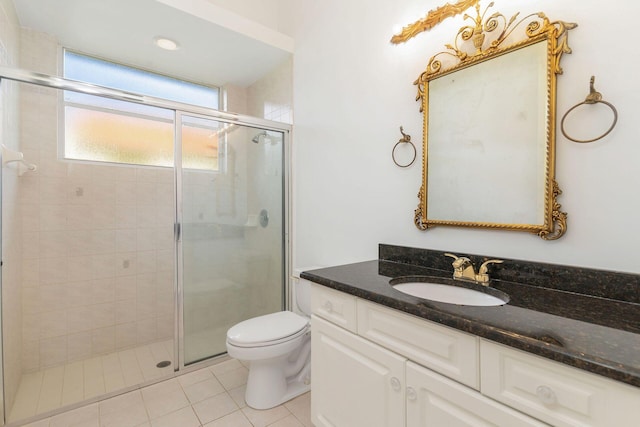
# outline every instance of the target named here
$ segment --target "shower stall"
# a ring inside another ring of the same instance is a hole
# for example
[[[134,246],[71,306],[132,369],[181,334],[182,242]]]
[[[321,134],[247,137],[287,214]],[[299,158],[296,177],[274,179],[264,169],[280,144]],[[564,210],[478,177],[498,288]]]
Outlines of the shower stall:
[[[289,125],[85,84],[21,70],[0,68],[0,133],[3,145],[2,174],[2,312],[3,396],[4,420],[9,423],[35,419],[85,402],[120,393],[208,364],[226,353],[225,336],[228,327],[247,318],[281,310],[287,306]],[[77,141],[98,161],[76,160],[61,155],[59,146],[62,109],[66,120],[78,120],[77,132],[64,135],[67,143]],[[67,92],[112,100],[120,111],[98,108],[81,110],[66,98]],[[125,139],[129,146],[149,146],[145,157],[118,144]],[[139,112],[140,108],[154,109],[153,119]],[[163,151],[158,140],[168,138],[169,149]],[[124,110],[132,122],[115,117]]]

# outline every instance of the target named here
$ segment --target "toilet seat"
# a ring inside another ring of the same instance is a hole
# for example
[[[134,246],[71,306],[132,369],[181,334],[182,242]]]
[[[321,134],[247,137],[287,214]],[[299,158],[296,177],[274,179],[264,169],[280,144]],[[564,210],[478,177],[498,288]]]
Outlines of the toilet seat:
[[[261,347],[273,345],[292,340],[306,333],[309,328],[309,319],[290,311],[284,311],[261,316],[246,320],[237,324],[228,330],[227,335],[227,342],[232,345],[239,347]]]

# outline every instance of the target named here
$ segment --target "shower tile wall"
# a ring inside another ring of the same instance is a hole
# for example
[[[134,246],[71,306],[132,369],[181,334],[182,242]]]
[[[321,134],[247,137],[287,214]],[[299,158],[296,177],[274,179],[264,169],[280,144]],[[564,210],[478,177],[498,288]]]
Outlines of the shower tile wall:
[[[173,184],[171,171],[141,168],[68,164],[56,161],[53,153],[41,150],[36,162],[42,165],[38,174],[23,178],[23,196],[21,202],[23,221],[23,361],[25,372],[172,337],[173,331],[174,244],[173,239]],[[36,150],[24,148],[25,154],[35,158]]]
[[[290,58],[261,79],[247,88],[247,114],[257,117],[261,117],[269,120],[291,124],[293,123],[292,108],[292,83],[293,79],[292,74],[293,67],[291,58]]]
[[[173,323],[174,246],[173,237],[174,207],[173,172],[167,168],[98,165],[57,160],[58,92],[50,89],[21,85],[21,148],[27,160],[38,165],[38,171],[20,176],[19,202],[23,221],[22,236],[22,309],[23,313],[22,342],[23,371],[27,372],[172,337]],[[57,71],[57,46],[55,40],[36,32],[24,30],[22,36],[22,67],[53,74]]]

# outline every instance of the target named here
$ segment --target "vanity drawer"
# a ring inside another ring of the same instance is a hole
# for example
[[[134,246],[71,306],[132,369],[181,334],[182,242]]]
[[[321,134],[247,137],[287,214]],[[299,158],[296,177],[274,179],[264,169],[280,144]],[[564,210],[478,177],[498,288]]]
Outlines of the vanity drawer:
[[[311,289],[311,307],[312,313],[356,334],[356,297],[320,285],[312,284]]]
[[[555,426],[598,426],[609,427],[638,426],[640,415],[640,389],[533,355],[490,342],[481,339],[481,393]]]
[[[475,389],[479,389],[479,365],[478,360],[479,346],[477,337],[410,315],[399,312],[358,298],[358,334],[404,356],[409,359],[459,382]]]

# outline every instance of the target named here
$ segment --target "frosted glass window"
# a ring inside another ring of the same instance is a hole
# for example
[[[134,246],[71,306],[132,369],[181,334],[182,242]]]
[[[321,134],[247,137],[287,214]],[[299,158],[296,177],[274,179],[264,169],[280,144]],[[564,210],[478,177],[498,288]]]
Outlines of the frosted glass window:
[[[173,122],[150,119],[140,117],[76,107],[66,105],[65,110],[65,158],[71,159],[100,161],[141,165],[166,166],[173,167]]]
[[[64,77],[70,79],[135,93],[214,109],[218,109],[219,89],[188,82],[162,75],[114,63],[65,50],[64,55]]]
[[[121,101],[68,91],[64,91],[64,134],[62,152],[64,158],[71,159],[155,166],[173,166],[174,111],[130,102]],[[213,109],[218,109],[219,89],[195,84],[71,52],[64,51],[64,77],[70,79],[135,93]],[[218,135],[215,130],[205,126],[191,126],[183,134],[183,145],[184,167],[211,170],[218,170]]]

